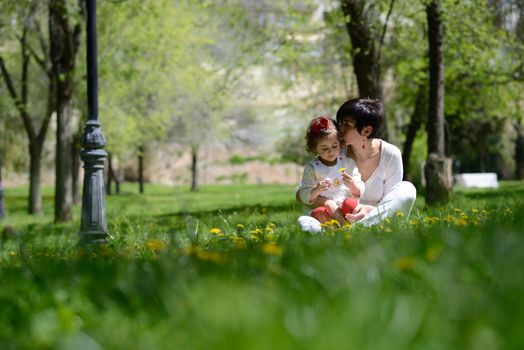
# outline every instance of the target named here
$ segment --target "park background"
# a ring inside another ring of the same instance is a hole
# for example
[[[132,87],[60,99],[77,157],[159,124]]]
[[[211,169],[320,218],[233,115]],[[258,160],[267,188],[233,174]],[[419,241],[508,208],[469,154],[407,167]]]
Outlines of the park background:
[[[382,0],[221,1],[111,0],[97,2],[99,116],[107,143],[106,179],[109,244],[87,249],[78,246],[82,176],[79,145],[87,117],[84,1],[23,1],[5,0],[0,4],[0,179],[3,211],[0,257],[0,324],[0,348],[171,348],[175,344],[182,348],[384,348],[522,348],[524,341],[520,331],[524,326],[523,280],[523,176],[524,4],[517,0],[428,1]],[[327,226],[324,234],[313,236],[299,231],[295,221],[304,209],[294,201],[294,190],[306,159],[303,134],[310,119],[322,114],[333,116],[343,100],[360,95],[381,98],[385,103],[388,127],[379,134],[402,150],[406,178],[418,187],[418,199],[411,217],[401,213],[373,228]],[[501,187],[494,189],[453,188],[446,170],[436,176],[444,184],[439,202],[429,203],[423,185],[423,164],[435,150],[428,139],[440,134],[437,151],[455,173],[495,172]],[[444,30],[436,37],[442,56],[428,47],[434,33],[428,23],[434,14]],[[437,83],[440,95],[430,95],[431,82]]]

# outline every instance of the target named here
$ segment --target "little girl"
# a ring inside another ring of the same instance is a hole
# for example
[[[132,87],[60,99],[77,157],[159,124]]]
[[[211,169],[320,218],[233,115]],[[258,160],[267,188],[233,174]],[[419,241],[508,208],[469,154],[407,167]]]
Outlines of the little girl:
[[[305,165],[303,176],[297,192],[300,201],[308,205],[314,204],[319,205],[310,214],[322,223],[334,218],[341,224],[345,223],[345,215],[352,212],[364,190],[364,184],[354,161],[350,158],[340,155],[340,145],[339,136],[335,121],[325,116],[321,116],[312,120],[306,133],[306,150],[317,156]]]

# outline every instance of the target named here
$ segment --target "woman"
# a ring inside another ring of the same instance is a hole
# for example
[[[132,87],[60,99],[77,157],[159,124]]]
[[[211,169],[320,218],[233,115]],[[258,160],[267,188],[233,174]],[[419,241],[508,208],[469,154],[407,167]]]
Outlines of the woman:
[[[383,140],[374,138],[384,116],[384,110],[381,101],[365,98],[359,98],[346,101],[337,112],[336,118],[341,130],[343,141],[346,145],[345,154],[355,161],[365,185],[365,191],[353,213],[347,214],[346,219],[350,222],[369,226],[377,223],[399,211],[407,215],[410,213],[416,198],[416,189],[410,182],[402,181],[403,171],[401,152],[397,147]],[[321,231],[320,223],[309,216],[301,216],[298,221],[303,230],[313,232]]]

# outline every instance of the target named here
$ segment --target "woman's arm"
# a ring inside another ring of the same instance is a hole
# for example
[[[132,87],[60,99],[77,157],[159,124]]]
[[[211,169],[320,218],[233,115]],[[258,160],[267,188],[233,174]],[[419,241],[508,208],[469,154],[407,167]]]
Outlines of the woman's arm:
[[[397,185],[402,182],[403,174],[403,167],[402,156],[400,150],[396,146],[389,144],[384,143],[383,152],[384,160],[386,163],[384,167],[385,174],[384,175],[384,189],[383,196],[379,202],[379,206],[382,201],[393,189]]]

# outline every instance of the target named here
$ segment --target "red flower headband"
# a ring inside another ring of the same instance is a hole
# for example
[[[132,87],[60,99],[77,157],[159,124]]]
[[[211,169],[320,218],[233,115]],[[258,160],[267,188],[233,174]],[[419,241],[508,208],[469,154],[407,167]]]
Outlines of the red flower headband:
[[[329,125],[329,119],[326,117],[323,116],[313,121],[311,125],[311,130],[315,132],[316,133],[320,133],[320,132],[325,130],[328,129]]]

